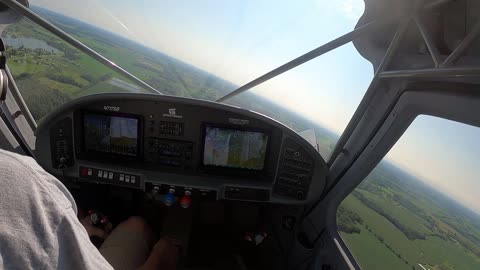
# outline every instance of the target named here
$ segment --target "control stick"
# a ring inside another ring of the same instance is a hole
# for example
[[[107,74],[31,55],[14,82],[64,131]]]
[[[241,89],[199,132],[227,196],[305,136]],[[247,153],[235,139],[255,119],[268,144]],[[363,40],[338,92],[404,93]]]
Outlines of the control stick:
[[[106,216],[99,212],[97,212],[90,210],[89,213],[90,218],[92,225],[93,225],[102,229],[105,229],[105,227],[109,222],[108,218]]]
[[[107,228],[108,224],[110,223],[107,217],[103,214],[102,213],[91,210],[90,210],[86,213],[88,213],[90,220],[91,224],[96,227],[102,229],[104,232],[106,229],[110,229],[112,228]],[[90,238],[92,243],[98,248],[101,246],[104,240],[100,237],[96,236],[91,236]]]

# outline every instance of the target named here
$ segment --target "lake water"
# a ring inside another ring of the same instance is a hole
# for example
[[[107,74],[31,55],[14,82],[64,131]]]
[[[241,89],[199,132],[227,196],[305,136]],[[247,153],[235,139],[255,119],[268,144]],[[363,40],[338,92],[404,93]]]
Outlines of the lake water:
[[[122,88],[131,92],[138,93],[142,92],[141,91],[141,87],[137,85],[124,81],[118,78],[115,77],[111,79],[109,83],[112,85]]]
[[[6,36],[8,37],[2,37],[3,40],[7,48],[9,47],[18,48],[23,46],[24,48],[33,49],[39,49],[37,48],[43,49],[50,52],[58,53],[61,51],[49,45],[44,41],[33,38],[25,37],[15,37],[17,38],[10,37]]]

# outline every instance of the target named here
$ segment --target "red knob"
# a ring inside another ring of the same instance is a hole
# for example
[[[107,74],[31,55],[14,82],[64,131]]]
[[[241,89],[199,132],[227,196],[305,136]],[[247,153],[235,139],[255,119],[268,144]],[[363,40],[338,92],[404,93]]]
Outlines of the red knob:
[[[190,191],[186,191],[184,197],[183,195],[181,199],[180,200],[180,206],[185,209],[190,207],[191,205],[191,193]]]
[[[85,167],[81,167],[80,172],[80,176],[84,177],[87,176],[88,172],[88,169]]]

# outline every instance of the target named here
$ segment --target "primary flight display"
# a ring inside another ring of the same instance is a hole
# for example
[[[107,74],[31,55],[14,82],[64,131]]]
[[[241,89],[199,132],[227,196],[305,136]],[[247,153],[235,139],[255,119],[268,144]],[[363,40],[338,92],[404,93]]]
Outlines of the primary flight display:
[[[84,113],[83,118],[84,126],[84,144],[86,152],[97,152],[127,156],[138,156],[138,126],[139,120],[131,117],[123,117],[92,113]]]

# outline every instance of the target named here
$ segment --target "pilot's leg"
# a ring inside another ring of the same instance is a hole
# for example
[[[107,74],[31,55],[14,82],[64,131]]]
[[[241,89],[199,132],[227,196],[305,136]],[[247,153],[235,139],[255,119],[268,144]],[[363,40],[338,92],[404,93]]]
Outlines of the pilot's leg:
[[[142,265],[145,262],[149,255],[150,249],[153,244],[153,234],[151,229],[141,217],[131,217],[118,225],[111,233],[99,249],[100,252],[111,265],[117,270],[126,270],[135,269]]]

